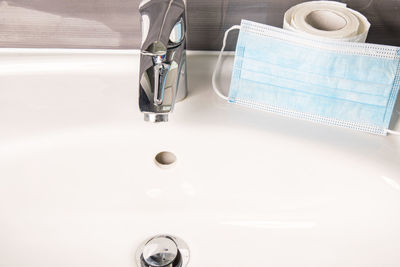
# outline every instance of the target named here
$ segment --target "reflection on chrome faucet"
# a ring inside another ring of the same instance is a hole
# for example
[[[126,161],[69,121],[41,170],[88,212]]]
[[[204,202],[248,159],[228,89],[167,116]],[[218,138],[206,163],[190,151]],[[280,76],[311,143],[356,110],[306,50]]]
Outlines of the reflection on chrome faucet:
[[[186,70],[186,10],[186,6],[183,0],[144,0],[140,3],[139,10],[141,14],[142,36],[140,67],[139,102],[140,111],[144,113],[145,121],[158,122],[168,121],[168,115],[173,110],[175,102],[182,100],[187,95]]]

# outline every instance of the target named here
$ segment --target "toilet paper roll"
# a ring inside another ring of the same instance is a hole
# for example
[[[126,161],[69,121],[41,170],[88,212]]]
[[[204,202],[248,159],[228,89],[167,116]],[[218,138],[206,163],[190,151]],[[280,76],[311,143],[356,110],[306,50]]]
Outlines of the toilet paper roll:
[[[346,7],[346,4],[333,1],[313,1],[309,2],[305,2],[292,7],[286,11],[284,17],[283,28],[289,30],[313,35],[325,38],[337,39],[342,41],[357,42],[365,42],[370,26],[370,24],[365,16],[356,11]]]

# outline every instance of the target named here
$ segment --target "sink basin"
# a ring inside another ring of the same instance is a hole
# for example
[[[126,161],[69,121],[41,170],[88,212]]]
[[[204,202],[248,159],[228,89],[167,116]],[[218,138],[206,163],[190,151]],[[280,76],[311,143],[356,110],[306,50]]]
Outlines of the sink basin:
[[[168,123],[152,124],[144,121],[138,107],[138,51],[66,50],[51,50],[7,49],[0,52],[0,266],[14,267],[135,266],[135,251],[144,239],[157,234],[172,234],[187,242],[191,253],[189,267],[298,266],[316,267],[329,266],[400,267],[400,138],[395,136],[383,137],[286,118],[229,104],[215,96],[211,88],[211,75],[216,59],[216,53],[188,52],[188,97],[177,105]],[[232,62],[232,55],[224,63],[219,83],[228,89]],[[175,156],[171,165],[165,166],[155,163],[155,156],[164,150]]]

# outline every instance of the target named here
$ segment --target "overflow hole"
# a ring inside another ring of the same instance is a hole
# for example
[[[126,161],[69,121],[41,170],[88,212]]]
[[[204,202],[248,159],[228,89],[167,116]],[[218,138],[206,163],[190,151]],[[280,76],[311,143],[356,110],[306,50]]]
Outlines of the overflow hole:
[[[177,159],[177,158],[174,153],[166,151],[165,151],[158,153],[155,157],[155,163],[161,168],[168,168],[172,166],[173,166]]]

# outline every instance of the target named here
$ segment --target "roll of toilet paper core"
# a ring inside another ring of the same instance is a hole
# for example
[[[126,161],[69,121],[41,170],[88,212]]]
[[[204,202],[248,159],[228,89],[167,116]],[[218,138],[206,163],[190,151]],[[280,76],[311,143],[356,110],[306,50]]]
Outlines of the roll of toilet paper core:
[[[346,7],[346,4],[333,1],[312,1],[299,4],[292,7],[286,11],[284,17],[283,28],[292,31],[304,33],[319,37],[335,39],[352,42],[365,42],[370,26],[370,24],[365,16],[356,11]]]

